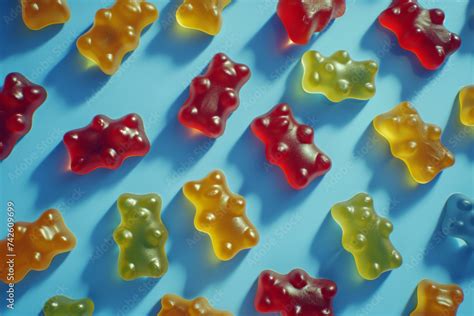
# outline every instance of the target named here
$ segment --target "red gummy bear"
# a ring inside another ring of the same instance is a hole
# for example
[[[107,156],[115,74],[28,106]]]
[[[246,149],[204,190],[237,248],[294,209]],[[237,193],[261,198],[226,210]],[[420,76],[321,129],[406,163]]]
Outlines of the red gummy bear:
[[[290,185],[295,189],[301,189],[305,187],[313,180],[329,171],[331,167],[331,160],[313,143],[314,139],[314,130],[309,126],[297,123],[288,104],[279,104],[266,114],[255,119],[251,124],[251,128],[254,133],[266,146],[266,157],[269,162],[278,166],[283,170]]]
[[[277,9],[277,13],[287,32],[291,41],[297,44],[303,45],[308,43],[314,32],[321,32],[332,20],[344,15],[346,8],[345,0],[279,0]]]
[[[31,82],[22,75],[18,73],[10,73],[5,79],[3,89],[0,93],[0,160],[4,159],[9,155],[20,138],[29,132],[32,126],[32,121],[33,115],[37,108],[45,101],[47,94],[44,88]]]
[[[380,24],[394,33],[399,41],[401,47],[414,53],[418,58],[423,66],[429,70],[434,70],[440,67],[445,61],[447,57],[459,49],[461,43],[461,39],[458,35],[447,30],[443,24],[445,17],[444,11],[437,9],[432,9],[428,10],[419,5],[417,0],[393,0],[391,4],[379,17]]]
[[[99,115],[95,116],[90,124],[86,127],[68,132],[64,136],[64,142],[67,148],[70,159],[70,169],[74,172],[80,174],[85,174],[99,168],[118,169],[126,158],[136,156],[144,156],[150,150],[150,143],[145,133],[142,120],[138,114],[129,114],[117,120],[113,120],[103,115]]]
[[[180,122],[184,125],[190,128],[197,129],[205,135],[212,138],[216,138],[223,134],[227,120],[231,113],[236,110],[239,104],[239,92],[241,88],[250,78],[250,70],[246,65],[234,63],[229,57],[222,53],[219,53],[214,56],[205,74],[194,78],[190,86],[190,95],[180,110],[178,116]]]
[[[325,279],[315,279],[308,275],[304,270],[299,269],[295,269],[286,275],[279,274],[270,270],[263,271],[259,276],[257,292],[255,299],[255,306],[258,312],[280,312],[282,316],[333,316],[332,298],[337,294],[337,286],[335,282]]]

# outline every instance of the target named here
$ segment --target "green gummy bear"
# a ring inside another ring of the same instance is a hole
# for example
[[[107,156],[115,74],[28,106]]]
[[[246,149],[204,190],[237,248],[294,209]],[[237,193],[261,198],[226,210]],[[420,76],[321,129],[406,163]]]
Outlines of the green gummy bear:
[[[302,58],[302,62],[304,70],[302,81],[302,88],[308,93],[319,93],[325,95],[331,102],[340,102],[346,99],[352,99],[367,100],[373,97],[376,93],[375,78],[378,71],[378,66],[376,62],[372,60],[362,61],[360,62],[352,60],[348,52],[343,50],[338,51],[329,57],[325,57],[316,51],[310,50],[305,53]]]
[[[81,299],[75,300],[62,295],[58,295],[50,298],[45,304],[43,310],[44,316],[89,316],[93,315],[94,307],[93,301],[88,298]]]
[[[392,223],[388,220],[382,217],[378,216],[374,209],[372,197],[365,193],[359,193],[349,200],[335,204],[331,209],[331,214],[334,220],[339,224],[342,229],[342,244],[345,250],[351,253],[355,260],[358,272],[364,279],[371,280],[378,278],[383,272],[397,268],[402,265],[402,257],[392,244],[389,237],[393,229]]]
[[[157,194],[136,195],[127,193],[122,195],[117,199],[117,204],[121,217],[121,223],[115,230],[113,236],[115,241],[118,245],[120,250],[118,261],[118,270],[122,279],[127,280],[132,280],[141,277],[160,277],[168,270],[168,260],[165,251],[165,244],[168,237],[168,233],[166,228],[161,219],[161,199]]]

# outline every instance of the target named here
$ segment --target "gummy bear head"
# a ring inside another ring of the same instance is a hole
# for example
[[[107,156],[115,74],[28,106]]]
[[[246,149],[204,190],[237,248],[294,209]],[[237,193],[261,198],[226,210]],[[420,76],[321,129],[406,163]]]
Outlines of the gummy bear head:
[[[231,194],[227,186],[224,174],[219,170],[213,171],[202,180],[187,182],[183,187],[183,191],[186,197],[194,203],[192,204],[219,205],[222,198],[224,199]]]
[[[445,206],[445,213],[442,224],[443,232],[449,235],[463,239],[468,245],[474,248],[474,208],[472,199],[462,194],[453,194],[448,199]]]
[[[292,117],[292,112],[290,108],[287,103],[282,103],[273,108],[273,110],[255,119],[252,124],[252,129],[259,137],[262,136],[265,138],[272,138],[273,135],[278,136],[287,132],[294,123]]]
[[[464,295],[462,289],[456,285],[447,285],[441,284],[428,280],[422,280],[418,285],[417,292],[419,308],[424,311],[426,315],[455,315],[458,305],[461,304],[464,299]]]
[[[349,200],[344,202],[339,203],[333,206],[331,210],[331,213],[334,219],[344,227],[347,225],[357,227],[358,232],[371,229],[378,217],[374,210],[372,197],[365,193],[359,193]]]
[[[249,78],[250,74],[250,70],[246,65],[234,63],[226,54],[222,53],[217,53],[213,58],[210,64],[208,72],[211,79],[211,85],[215,82],[226,83],[226,85],[235,86],[237,90],[240,89],[241,85],[246,82]]]

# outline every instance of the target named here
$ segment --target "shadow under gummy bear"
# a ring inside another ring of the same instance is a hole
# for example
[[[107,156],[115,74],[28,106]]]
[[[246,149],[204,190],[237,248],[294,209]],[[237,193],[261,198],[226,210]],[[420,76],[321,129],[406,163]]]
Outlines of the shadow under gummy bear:
[[[186,271],[186,280],[183,293],[184,297],[190,298],[198,296],[205,288],[213,285],[230,276],[235,269],[240,265],[249,251],[248,249],[240,252],[232,259],[228,261],[219,261],[214,254],[209,236],[196,230],[194,226],[194,219],[195,211],[194,207],[184,196],[180,189],[176,194],[169,204],[165,206],[163,215],[163,221],[169,232],[169,242],[171,246],[167,252],[168,255],[169,265],[181,265]],[[206,280],[205,284],[201,280]]]
[[[338,314],[342,313],[346,308],[352,305],[358,305],[365,302],[366,303],[365,299],[372,296],[387,278],[390,274],[390,271],[384,273],[377,279],[370,281],[365,280],[359,276],[353,256],[348,252],[343,249],[341,244],[342,232],[340,228],[332,218],[330,210],[326,216],[314,238],[310,251],[320,264],[318,272],[313,275],[319,278],[327,278],[337,283],[338,291],[334,299],[334,312]]]
[[[146,49],[147,55],[155,56],[162,54],[170,57],[175,64],[183,64],[188,63],[197,58],[212,41],[214,37],[195,30],[187,29],[178,25],[176,21],[175,14],[180,2],[178,1],[171,1],[160,11],[160,17],[157,22],[161,27]],[[166,46],[162,44],[166,42]]]
[[[243,175],[243,185],[234,191],[245,197],[253,193],[257,194],[262,204],[261,209],[262,209],[261,216],[262,224],[269,224],[277,219],[281,215],[286,212],[289,207],[301,204],[308,198],[312,191],[316,189],[324,178],[324,176],[317,178],[305,188],[301,190],[292,189],[288,183],[282,170],[278,167],[269,163],[265,157],[265,147],[255,136],[248,127],[232,148],[227,158],[228,162],[237,166],[240,171]],[[259,181],[255,181],[256,174],[260,176]]]
[[[360,44],[361,48],[375,52],[379,66],[379,71],[378,76],[384,77],[389,76],[393,76],[398,78],[402,88],[400,98],[403,100],[410,100],[414,97],[426,86],[441,73],[444,66],[449,62],[449,58],[440,68],[435,71],[426,70],[421,64],[415,54],[401,48],[396,37],[388,30],[383,28],[376,18],[369,28],[364,34]]]
[[[87,265],[82,274],[82,278],[84,282],[88,287],[88,296],[94,301],[96,308],[96,312],[104,312],[104,310],[113,310],[115,314],[125,314],[135,308],[159,282],[161,278],[142,278],[131,281],[124,281],[119,277],[117,263],[119,251],[117,245],[113,239],[113,232],[120,222],[120,216],[115,201],[97,224],[90,239],[90,243],[94,250]]]
[[[443,176],[443,171],[430,182],[426,184],[417,184],[411,177],[405,163],[392,156],[388,142],[374,130],[372,123],[370,123],[356,144],[353,150],[354,159],[360,159],[364,161],[371,177],[366,190],[369,192],[374,192],[380,190],[385,190],[390,197],[391,204],[388,210],[388,215],[384,213],[380,215],[391,217],[395,217],[399,216],[412,205],[421,201],[421,197],[429,192],[436,184],[439,178]]]
[[[62,140],[38,166],[33,172],[31,176],[32,183],[38,187],[38,191],[35,203],[35,207],[39,209],[44,209],[53,207],[61,198],[70,197],[76,190],[80,189],[84,191],[84,196],[75,202],[75,205],[79,205],[83,199],[88,199],[107,189],[112,185],[116,185],[125,179],[127,174],[131,172],[140,162],[142,157],[132,157],[125,160],[122,166],[115,170],[102,169],[98,169],[84,175],[77,175],[67,169],[68,159],[68,155]],[[47,173],[48,177],[43,176]]]

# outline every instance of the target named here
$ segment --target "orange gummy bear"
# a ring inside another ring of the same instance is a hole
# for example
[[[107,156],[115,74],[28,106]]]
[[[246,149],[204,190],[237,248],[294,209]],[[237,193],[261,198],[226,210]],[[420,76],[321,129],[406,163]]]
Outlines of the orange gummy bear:
[[[421,118],[416,110],[407,102],[402,102],[390,111],[378,116],[373,120],[373,124],[377,132],[383,136],[389,143],[392,154],[403,161],[408,168],[411,175],[416,182],[424,184],[430,182],[439,173],[444,169],[453,165],[455,161],[453,154],[441,143],[441,129],[435,125],[425,123]]]
[[[185,28],[198,30],[213,36],[219,34],[222,24],[222,12],[226,6],[230,4],[232,0],[183,0],[183,3],[177,8],[176,17],[178,24]]]
[[[116,72],[119,68],[123,58],[127,53],[136,49],[139,43],[141,33],[145,27],[157,20],[158,16],[158,11],[154,5],[144,0],[116,0],[115,4],[110,8],[98,10],[95,17],[94,24],[90,30],[78,38],[77,43],[77,48],[82,55],[96,63],[104,73],[111,75]]]
[[[210,236],[213,248],[216,255],[220,260],[228,260],[235,256],[239,251],[255,246],[259,240],[259,236],[257,230],[245,214],[245,201],[243,197],[231,192],[226,182],[224,174],[220,170],[215,170],[202,180],[189,182],[184,185],[183,190],[185,197],[192,202],[196,209],[196,214],[194,220],[194,224],[197,230],[206,233]]]
[[[32,30],[39,30],[50,25],[57,24],[62,24],[68,21],[70,17],[70,11],[68,6],[66,0],[19,0],[21,1],[23,21],[28,28]]]
[[[458,286],[454,284],[441,284],[428,280],[422,280],[417,287],[417,306],[410,314],[410,316],[456,316],[458,306],[464,301],[464,295],[462,289]]]
[[[9,233],[6,239],[0,241],[0,257],[2,261],[0,268],[0,279],[5,283],[15,283],[19,282],[32,270],[41,271],[47,269],[56,255],[70,251],[76,246],[76,238],[66,225],[60,212],[55,209],[49,209],[42,214],[37,221],[31,223],[23,222],[19,222],[15,223],[13,232]]]
[[[197,316],[201,315],[210,316],[232,316],[231,312],[221,311],[213,308],[209,303],[205,297],[199,297],[192,300],[187,300],[177,295],[171,294],[167,294],[162,297],[161,303],[162,307],[157,316]]]

